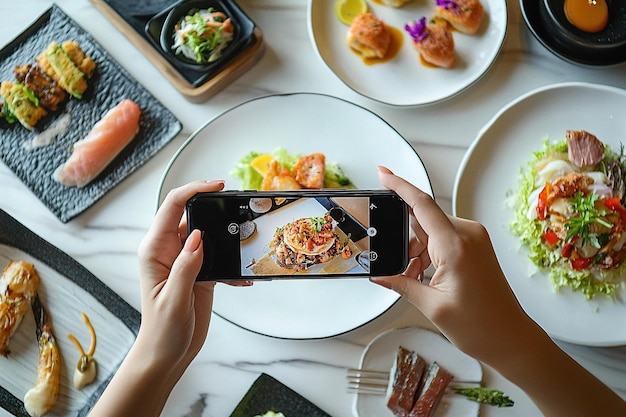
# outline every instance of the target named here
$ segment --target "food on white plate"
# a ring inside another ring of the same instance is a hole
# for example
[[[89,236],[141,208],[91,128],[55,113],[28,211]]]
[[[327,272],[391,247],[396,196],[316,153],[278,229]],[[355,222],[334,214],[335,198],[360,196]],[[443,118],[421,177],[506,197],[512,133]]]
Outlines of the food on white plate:
[[[364,58],[385,58],[389,49],[392,39],[392,34],[381,19],[377,18],[373,13],[368,12],[357,15],[353,20],[348,32],[346,40],[349,47],[356,51]]]
[[[436,19],[431,19],[427,21],[426,17],[422,17],[418,22],[414,21],[405,25],[405,29],[411,36],[414,48],[417,50],[421,58],[427,63],[438,67],[449,68],[453,68],[455,61],[455,45],[453,35],[448,29],[446,24]]]
[[[4,104],[2,108],[2,116],[10,123],[19,122],[25,127],[31,131],[41,119],[48,113],[45,109],[39,105],[39,99],[29,90],[22,84],[9,81],[3,81],[0,85],[0,94],[3,98]]]
[[[485,13],[484,8],[480,0],[437,0],[437,4],[434,11],[434,16],[445,20],[453,26],[456,31],[467,34],[473,34],[477,33],[483,20]]]
[[[334,9],[337,17],[341,22],[349,26],[352,22],[355,16],[359,14],[367,12],[369,8],[366,0],[335,0],[335,5]]]
[[[77,348],[80,354],[73,376],[73,383],[76,389],[81,389],[94,381],[97,375],[97,364],[93,356],[95,352],[97,340],[95,330],[88,317],[85,313],[82,313],[82,317],[89,330],[91,338],[89,351],[85,352],[81,344],[73,334],[68,334],[67,336],[74,344]]]
[[[452,386],[453,376],[449,371],[441,367],[436,361],[429,364],[415,351],[399,346],[396,353],[389,375],[386,395],[387,407],[396,417],[430,417],[435,414],[442,398],[447,392],[462,395],[469,400],[500,407],[509,407],[514,405],[514,401],[499,390],[475,386]]]
[[[67,94],[59,85],[36,65],[30,64],[18,65],[14,70],[17,81],[22,84],[38,98],[40,105],[52,111],[56,111],[58,107],[66,98]]]
[[[57,401],[59,390],[61,367],[61,359],[59,350],[54,337],[49,316],[37,294],[31,299],[31,305],[36,323],[36,332],[39,351],[37,367],[37,376],[35,384],[32,388],[27,391],[24,397],[24,407],[29,414],[34,417],[39,417],[44,415],[51,411]]]
[[[298,272],[304,271],[314,265],[329,262],[342,252],[349,242],[349,238],[342,242],[335,232],[332,217],[327,213],[321,217],[309,217],[301,218],[277,228],[269,245],[276,255],[276,263],[283,268],[292,269]]]
[[[301,156],[297,153],[290,153],[279,147],[272,154],[266,153],[250,152],[240,159],[231,173],[232,176],[241,180],[241,188],[251,190],[289,190],[307,188],[354,188],[354,186],[338,164],[327,162],[324,153],[314,153]]]
[[[529,250],[529,258],[537,268],[548,272],[555,290],[566,288],[582,292],[587,299],[600,295],[614,297],[618,289],[624,284],[626,249],[626,209],[624,205],[626,161],[623,146],[617,152],[606,145],[591,133],[582,131],[566,131],[566,139],[552,144],[545,140],[543,150],[534,153],[531,161],[522,169],[518,190],[514,197],[515,216],[511,224],[512,231]]]
[[[393,412],[395,416],[402,417],[410,416],[415,417],[430,417],[434,414],[447,387],[454,377],[435,362],[427,366],[424,360],[415,352],[400,346],[397,351],[395,360],[391,369],[387,393],[387,406]]]
[[[256,417],[287,417],[281,412],[277,412],[270,410],[268,410],[268,411],[261,415],[253,416]]]
[[[218,11],[213,8],[198,10],[192,10],[175,25],[174,40],[172,47],[177,54],[181,54],[186,57],[199,63],[208,63],[213,62],[221,57],[223,51],[233,39],[234,35],[234,27],[230,19],[225,13]]]
[[[11,261],[4,269],[0,278],[0,355],[6,356],[10,353],[9,344],[10,339],[21,323],[28,310],[31,300],[37,292],[39,285],[40,279],[33,264],[23,261]]]
[[[37,56],[36,61],[40,68],[50,77],[54,80],[66,91],[75,97],[80,99],[88,87],[87,80],[92,76],[96,66],[93,60],[85,54],[76,41],[65,41],[61,45],[53,41],[47,46],[46,50],[41,53]]]
[[[111,162],[132,140],[139,130],[139,124],[141,111],[138,105],[130,99],[124,99],[116,106],[108,111],[93,127],[86,137],[74,143],[72,153],[68,160],[57,168],[53,174],[53,178],[65,186],[71,186],[84,187],[97,177]]]

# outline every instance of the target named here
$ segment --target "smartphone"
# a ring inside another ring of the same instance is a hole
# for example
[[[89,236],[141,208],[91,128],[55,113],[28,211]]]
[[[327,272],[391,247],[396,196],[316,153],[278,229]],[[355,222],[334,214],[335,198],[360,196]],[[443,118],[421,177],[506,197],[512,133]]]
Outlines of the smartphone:
[[[283,278],[360,277],[393,275],[404,271],[408,263],[408,206],[395,192],[388,190],[364,190],[326,189],[322,190],[275,191],[226,191],[197,194],[189,200],[186,207],[188,230],[200,229],[203,233],[204,259],[198,280],[249,280]]]

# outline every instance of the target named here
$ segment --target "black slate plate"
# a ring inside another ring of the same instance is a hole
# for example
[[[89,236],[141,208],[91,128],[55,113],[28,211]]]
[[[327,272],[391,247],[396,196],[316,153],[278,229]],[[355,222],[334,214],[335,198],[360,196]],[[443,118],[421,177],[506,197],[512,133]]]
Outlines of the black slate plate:
[[[253,384],[233,412],[230,417],[252,417],[265,414],[268,411],[281,412],[287,417],[330,417],[330,415],[321,410],[315,405],[291,389],[267,374],[262,373]]]
[[[39,131],[46,129],[65,112],[69,112],[71,119],[67,132],[58,136],[52,145],[30,150],[23,149],[23,144],[31,140],[37,132],[29,131],[17,123],[10,125],[0,120],[0,158],[62,222],[67,222],[91,206],[109,191],[146,162],[178,134],[182,126],[175,116],[134,79],[96,42],[94,38],[69,17],[57,5],[53,6],[0,51],[0,80],[16,81],[13,70],[16,65],[34,63],[35,58],[52,41],[75,40],[97,64],[95,75],[89,81],[89,87],[82,100],[70,99],[57,111],[49,115],[36,126]],[[142,110],[139,132],[135,138],[100,175],[84,188],[65,187],[52,179],[53,171],[70,156],[72,144],[83,138],[107,110],[115,106],[126,97],[136,102]]]
[[[613,32],[620,33],[619,37],[623,38],[624,5],[620,0],[610,3],[610,19],[607,27],[601,34],[587,34],[572,27],[572,35],[568,37],[558,33],[558,29],[555,24],[550,25],[545,22],[542,13],[543,0],[520,0],[520,5],[523,17],[530,31],[541,44],[552,53],[566,61],[587,66],[611,66],[626,62],[626,46],[622,43],[612,47],[608,45],[606,38],[610,39]]]
[[[90,272],[72,258],[31,231],[0,209],[0,269],[4,268],[7,258],[24,257],[35,265],[41,278],[40,295],[52,318],[54,330],[64,363],[65,368],[73,369],[79,354],[64,335],[69,331],[73,332],[85,347],[90,342],[79,332],[87,330],[80,317],[81,310],[86,312],[96,329],[98,341],[94,357],[98,364],[98,376],[95,383],[78,392],[71,387],[71,375],[67,369],[62,370],[59,400],[50,415],[62,415],[85,416],[95,403],[114,374],[139,330],[140,314]],[[22,401],[10,392],[7,381],[18,386],[34,384],[37,350],[32,313],[29,312],[13,336],[9,345],[12,351],[7,358],[0,358],[0,406],[18,417],[30,417],[24,408]],[[14,386],[13,391],[22,391]],[[115,343],[115,338],[122,342]]]

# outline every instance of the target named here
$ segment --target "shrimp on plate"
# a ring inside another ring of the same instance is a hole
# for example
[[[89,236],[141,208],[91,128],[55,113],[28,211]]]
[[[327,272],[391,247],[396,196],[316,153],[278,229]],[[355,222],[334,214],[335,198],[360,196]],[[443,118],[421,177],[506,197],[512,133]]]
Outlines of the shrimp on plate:
[[[27,311],[32,297],[34,297],[38,289],[40,278],[32,264],[24,261],[11,261],[4,269],[0,278],[0,355],[6,356],[10,353],[9,344],[10,339],[20,324]]]

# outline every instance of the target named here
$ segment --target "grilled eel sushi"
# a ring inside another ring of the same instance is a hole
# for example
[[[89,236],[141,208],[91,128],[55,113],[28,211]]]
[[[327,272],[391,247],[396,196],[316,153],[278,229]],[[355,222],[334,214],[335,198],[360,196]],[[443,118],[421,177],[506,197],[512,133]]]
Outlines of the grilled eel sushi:
[[[36,59],[37,64],[47,75],[55,81],[66,91],[73,96],[80,99],[88,87],[87,80],[92,76],[96,66],[94,61],[86,55],[75,41],[67,41],[60,45],[53,41],[47,47]]]
[[[67,96],[66,92],[51,78],[36,65],[30,64],[16,66],[14,71],[17,81],[21,83],[37,97],[41,106],[51,111],[56,111],[59,105],[64,101]]]
[[[31,299],[36,295],[39,285],[40,278],[32,264],[24,261],[11,261],[4,269],[0,278],[0,355],[7,357],[10,351],[8,345],[11,337],[19,326],[30,305]]]

